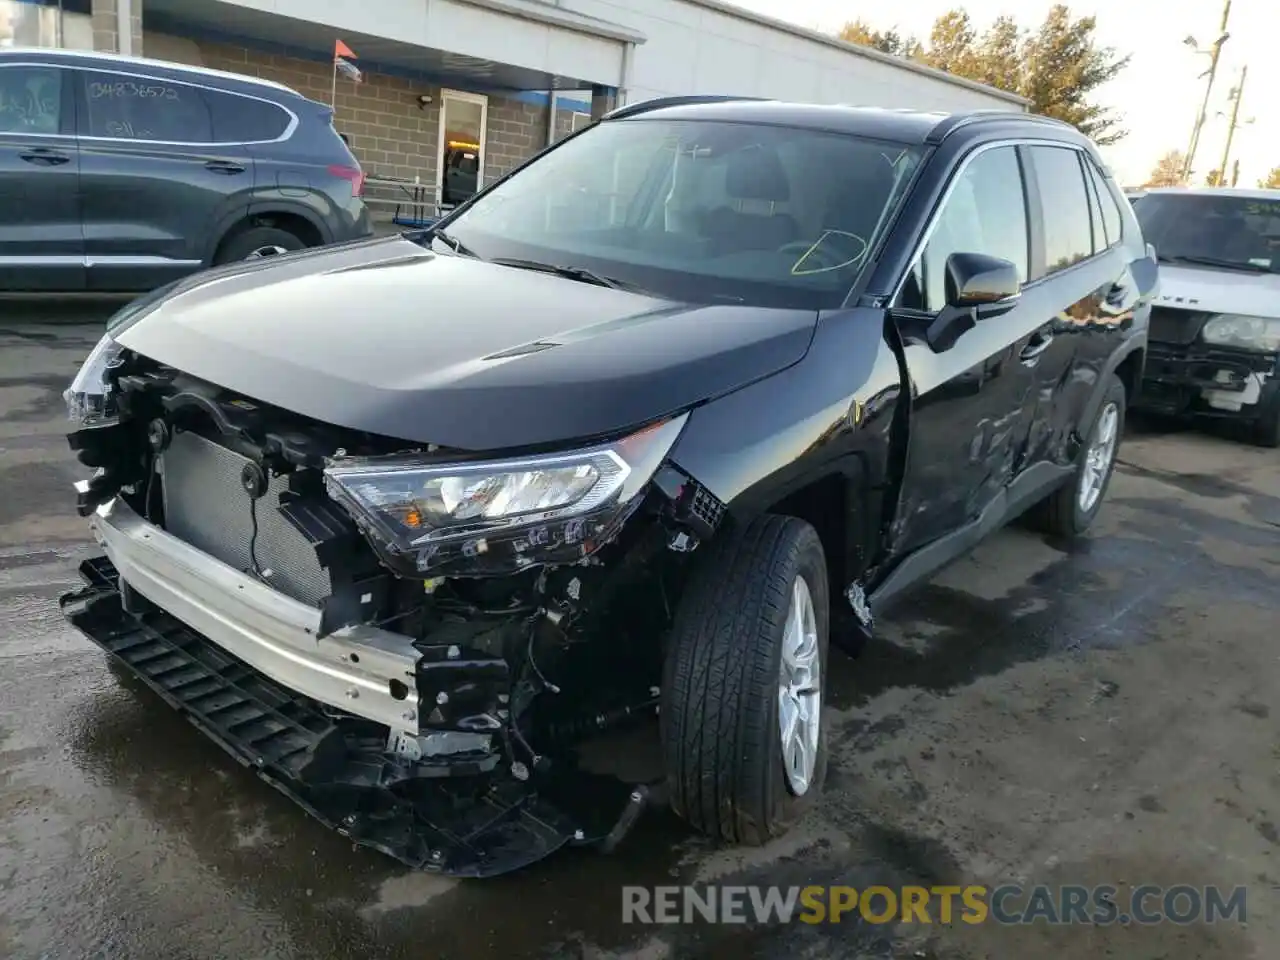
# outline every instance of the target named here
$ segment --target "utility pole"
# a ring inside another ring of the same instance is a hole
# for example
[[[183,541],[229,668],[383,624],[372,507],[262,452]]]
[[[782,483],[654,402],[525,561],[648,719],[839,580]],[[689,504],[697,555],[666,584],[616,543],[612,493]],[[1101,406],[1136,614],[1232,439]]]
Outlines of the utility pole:
[[[1238,184],[1240,172],[1240,165],[1238,159],[1233,162],[1233,169],[1231,179],[1229,185],[1233,188],[1237,186]]]
[[[1239,122],[1239,114],[1245,82],[1247,75],[1247,65],[1242,67],[1239,83],[1232,91],[1230,97],[1233,102],[1222,160],[1220,167],[1222,185],[1226,184],[1227,180],[1226,175],[1234,134]]]
[[[1222,48],[1229,36],[1227,30],[1232,0],[1225,0],[1222,18],[1217,38],[1208,50],[1195,50],[1199,53],[1204,53],[1210,56],[1210,66],[1203,76],[1207,77],[1207,81],[1203,101],[1195,122],[1189,147],[1187,151],[1183,172],[1184,181],[1189,179],[1193,166],[1202,128],[1206,120],[1207,112]],[[1197,47],[1195,38],[1189,35],[1184,42],[1193,49]]]

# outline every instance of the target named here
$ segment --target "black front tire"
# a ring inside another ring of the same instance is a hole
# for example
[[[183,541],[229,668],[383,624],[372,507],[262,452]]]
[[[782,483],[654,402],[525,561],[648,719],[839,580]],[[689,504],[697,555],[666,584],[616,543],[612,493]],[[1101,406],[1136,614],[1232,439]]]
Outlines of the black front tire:
[[[1103,399],[1093,420],[1088,426],[1077,466],[1069,481],[1030,509],[1027,518],[1030,526],[1042,532],[1058,538],[1069,539],[1080,536],[1091,526],[1105,500],[1118,455],[1125,428],[1127,394],[1123,382],[1113,374],[1106,386]],[[1080,503],[1081,484],[1087,468],[1088,451],[1097,433],[1104,413],[1114,404],[1117,415],[1115,445],[1101,483],[1101,490],[1096,499],[1087,510]]]
[[[784,769],[779,714],[779,688],[784,632],[795,579],[803,576],[812,601],[817,638],[819,704],[825,702],[829,639],[829,590],[824,552],[815,529],[801,519],[766,515],[742,527],[725,531],[706,544],[677,611],[664,666],[660,716],[662,741],[672,808],[697,830],[733,843],[759,845],[784,833],[821,792],[827,765],[826,727],[819,708],[818,744],[813,772],[803,793],[795,795]]]
[[[1276,391],[1272,399],[1253,425],[1253,439],[1255,444],[1262,447],[1272,449],[1280,447],[1280,391]]]

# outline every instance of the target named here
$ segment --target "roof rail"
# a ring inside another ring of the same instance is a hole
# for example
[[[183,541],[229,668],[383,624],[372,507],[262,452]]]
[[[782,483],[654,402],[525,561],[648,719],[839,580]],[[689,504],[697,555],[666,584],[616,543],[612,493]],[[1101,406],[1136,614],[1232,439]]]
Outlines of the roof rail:
[[[656,98],[615,108],[604,116],[604,120],[624,118],[667,107],[726,102],[761,102],[769,98],[727,95],[680,95]]]
[[[984,109],[948,116],[936,125],[926,139],[927,144],[938,144],[947,136],[956,130],[976,123],[997,121],[1014,119],[1067,129],[1079,133],[1078,129],[1070,124],[1052,117],[1012,110],[992,109]]]

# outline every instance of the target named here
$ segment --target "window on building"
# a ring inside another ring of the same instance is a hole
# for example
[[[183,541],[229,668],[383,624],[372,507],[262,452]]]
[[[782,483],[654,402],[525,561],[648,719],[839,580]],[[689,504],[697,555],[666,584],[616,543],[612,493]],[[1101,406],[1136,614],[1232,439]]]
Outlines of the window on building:
[[[1079,151],[1069,148],[1035,146],[1030,149],[1035,176],[1039,190],[1043,215],[1046,273],[1051,274],[1093,255],[1091,212]]]
[[[909,273],[900,298],[900,306],[936,313],[947,304],[946,262],[953,253],[978,253],[1009,260],[1017,266],[1020,280],[1026,282],[1029,270],[1028,218],[1021,167],[1016,149],[1012,146],[990,149],[978,154],[959,175],[937,219],[921,257]]]
[[[0,66],[0,133],[21,133],[56,134],[60,132],[63,70],[33,66]]]
[[[209,109],[199,88],[164,80],[97,71],[85,71],[82,75],[84,79],[87,115],[82,125],[87,136],[118,139],[186,143],[207,143],[213,140],[212,123]]]
[[[247,143],[273,141],[282,136],[291,122],[291,117],[284,109],[270,102],[220,91],[202,90],[201,92],[209,110],[212,126],[212,140],[219,143]]]
[[[576,112],[576,111],[571,114],[571,123],[570,127],[571,131],[577,131],[589,125],[592,121],[590,113]]]
[[[442,90],[439,133],[440,139],[438,159],[440,202],[443,206],[450,207],[466,201],[479,190],[483,182],[485,129],[487,124],[488,101],[485,96],[450,90]]]

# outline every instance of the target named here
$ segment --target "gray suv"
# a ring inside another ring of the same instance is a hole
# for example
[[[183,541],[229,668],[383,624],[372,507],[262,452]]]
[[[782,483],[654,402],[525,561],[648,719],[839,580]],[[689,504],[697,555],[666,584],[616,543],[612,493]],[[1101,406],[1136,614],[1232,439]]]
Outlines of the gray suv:
[[[372,231],[363,196],[364,172],[332,125],[332,109],[277,83],[195,67],[109,55],[57,50],[0,50],[0,292],[144,291],[209,266],[368,236]]]

